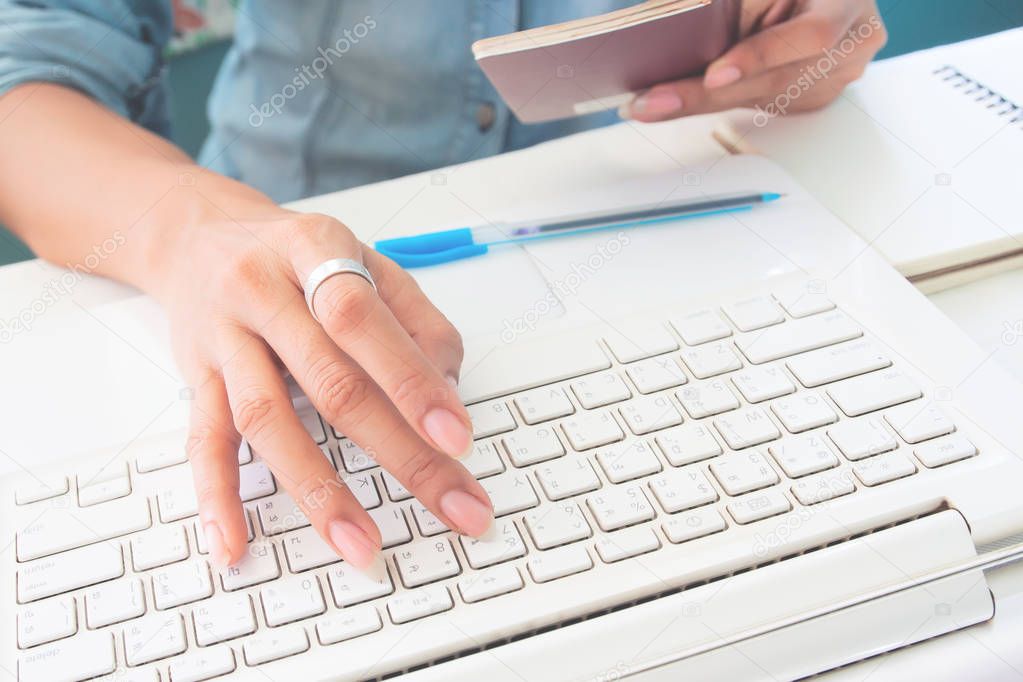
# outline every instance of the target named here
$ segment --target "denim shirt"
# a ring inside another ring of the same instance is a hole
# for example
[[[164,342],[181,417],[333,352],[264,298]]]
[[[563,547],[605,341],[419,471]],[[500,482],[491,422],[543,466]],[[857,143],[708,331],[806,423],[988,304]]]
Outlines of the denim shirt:
[[[239,4],[234,42],[221,68],[208,103],[211,132],[198,158],[202,164],[252,185],[280,202],[480,158],[614,121],[614,112],[603,112],[576,119],[526,126],[515,120],[475,63],[469,46],[477,39],[609,11],[634,3],[625,0],[305,0],[244,0]],[[173,29],[169,0],[0,0],[0,94],[25,81],[59,82],[82,91],[116,112],[166,137],[170,131],[162,54]]]

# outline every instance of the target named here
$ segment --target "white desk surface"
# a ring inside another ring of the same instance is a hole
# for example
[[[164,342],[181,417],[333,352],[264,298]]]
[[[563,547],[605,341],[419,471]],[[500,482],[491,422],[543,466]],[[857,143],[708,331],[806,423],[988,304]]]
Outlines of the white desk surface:
[[[7,320],[28,310],[34,329],[12,340],[7,350],[49,369],[44,375],[22,373],[9,361],[5,365],[6,407],[21,402],[43,412],[51,396],[64,394],[59,407],[50,413],[52,430],[37,435],[51,449],[72,453],[81,441],[102,441],[102,434],[124,432],[124,421],[144,430],[161,420],[180,425],[184,404],[176,395],[182,385],[169,357],[151,352],[146,340],[166,334],[163,320],[143,304],[134,328],[120,321],[117,346],[94,364],[65,358],[53,349],[77,343],[75,331],[82,325],[105,325],[106,304],[131,299],[136,293],[125,287],[89,276],[75,283],[69,295],[45,296],[63,272],[38,260],[0,268],[0,320]],[[724,153],[706,136],[714,121],[698,119],[643,127],[625,124],[543,146],[508,157],[477,162],[476,170],[543,168],[545,172],[509,172],[499,193],[474,179],[488,175],[456,167],[428,175],[430,180],[364,188],[331,197],[330,210],[344,217],[365,238],[375,238],[416,225],[414,199],[422,192],[435,193],[434,201],[449,201],[448,209],[434,212],[442,220],[476,222],[496,207],[533,203],[563,192],[677,172],[680,183],[688,182],[686,163],[711,164]],[[828,676],[842,680],[901,680],[922,675],[935,680],[998,680],[1023,678],[1023,648],[1018,646],[1018,634],[1023,626],[1023,567],[1008,567],[990,573],[990,582],[997,599],[998,616],[991,622],[835,671]],[[1023,378],[1023,298],[1013,295],[1023,284],[1023,271],[1006,273],[932,296],[932,300],[988,353],[988,361]],[[121,388],[107,381],[103,367],[133,361],[133,371],[143,372],[167,405],[156,419],[127,411],[103,423],[90,408],[90,397]],[[0,472],[10,468],[3,462],[8,450],[25,441],[23,431],[13,441],[7,428],[0,435]],[[324,200],[312,199],[298,205],[312,210],[325,208]],[[80,409],[66,409],[68,391]],[[391,207],[382,214],[381,201]]]

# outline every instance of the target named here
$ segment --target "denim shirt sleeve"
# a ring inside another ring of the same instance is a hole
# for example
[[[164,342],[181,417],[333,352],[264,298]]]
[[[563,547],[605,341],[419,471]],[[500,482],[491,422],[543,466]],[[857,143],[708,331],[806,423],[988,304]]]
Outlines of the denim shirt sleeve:
[[[162,53],[172,31],[171,0],[0,0],[0,95],[22,83],[44,81],[76,88],[117,113],[163,135],[170,133],[167,97],[164,87]]]

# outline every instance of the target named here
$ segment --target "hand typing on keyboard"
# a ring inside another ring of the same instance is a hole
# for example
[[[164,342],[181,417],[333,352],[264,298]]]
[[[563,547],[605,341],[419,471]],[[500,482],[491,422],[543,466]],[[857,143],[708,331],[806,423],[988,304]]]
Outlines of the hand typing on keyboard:
[[[344,225],[329,217],[288,212],[264,201],[253,207],[244,189],[245,212],[236,206],[230,215],[250,217],[244,225],[212,215],[197,223],[202,230],[162,234],[161,260],[190,263],[190,267],[159,269],[147,287],[169,310],[177,359],[193,391],[188,455],[192,465],[201,528],[213,561],[222,566],[242,559],[249,534],[239,495],[238,449],[241,437],[259,454],[314,529],[346,560],[361,568],[372,564],[382,544],[381,534],[359,498],[358,481],[343,481],[320,446],[327,438],[316,412],[353,448],[356,442],[387,470],[445,526],[475,537],[485,532],[492,522],[492,508],[485,490],[455,458],[470,452],[473,443],[470,419],[455,390],[462,354],[459,334],[398,266],[363,246]],[[317,266],[333,258],[348,258],[364,264],[376,284],[351,271],[325,279],[314,295],[315,318],[304,302],[300,288]],[[293,401],[280,366],[284,366],[307,397]],[[161,514],[175,505],[172,499],[161,499]]]

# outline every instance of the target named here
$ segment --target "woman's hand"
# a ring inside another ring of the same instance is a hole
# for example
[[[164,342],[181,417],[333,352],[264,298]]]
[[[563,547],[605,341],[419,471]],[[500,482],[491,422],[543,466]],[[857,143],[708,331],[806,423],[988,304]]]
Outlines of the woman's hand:
[[[740,107],[758,107],[769,117],[821,107],[837,98],[844,87],[859,78],[870,61],[886,42],[887,36],[875,0],[743,0],[741,12],[740,41],[710,65],[703,76],[654,86],[623,107],[622,115],[640,121],[656,121]]]
[[[151,230],[152,271],[141,285],[161,301],[169,313],[176,358],[194,391],[187,451],[192,464],[204,531],[215,563],[226,565],[244,556],[247,528],[239,498],[237,452],[242,436],[259,453],[320,534],[350,563],[363,568],[372,563],[382,544],[379,531],[303,427],[293,408],[281,369],[287,369],[326,421],[368,451],[447,526],[470,535],[484,534],[492,520],[492,505],[478,482],[454,459],[468,453],[473,445],[470,420],[454,389],[463,353],[458,333],[399,266],[361,244],[343,224],[327,216],[289,212],[237,183],[202,171],[198,191],[210,198],[210,207],[186,222]],[[314,298],[319,324],[308,311],[301,287],[310,272],[323,261],[348,257],[366,265],[380,292],[358,275],[342,274],[326,280]],[[232,207],[222,213],[212,205]]]

